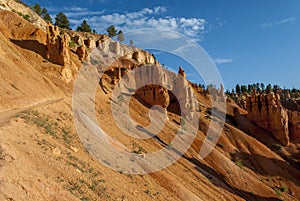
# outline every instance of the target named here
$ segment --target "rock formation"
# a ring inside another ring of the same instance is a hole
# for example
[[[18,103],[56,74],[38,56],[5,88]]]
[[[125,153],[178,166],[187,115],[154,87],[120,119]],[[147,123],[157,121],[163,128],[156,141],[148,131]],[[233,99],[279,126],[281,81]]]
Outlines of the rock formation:
[[[167,89],[161,86],[153,85],[146,85],[138,90],[137,92],[136,90],[136,95],[137,95],[145,102],[151,106],[158,105],[164,108],[168,107],[169,105],[170,100],[169,96],[168,91]]]
[[[182,77],[186,79],[186,74],[184,70],[183,70],[181,66],[179,66],[178,74],[182,76]]]
[[[142,50],[134,52],[134,54],[132,54],[132,59],[136,60],[139,63],[149,64],[153,64],[155,63],[155,59],[152,54],[151,54],[148,52]]]
[[[246,102],[246,106],[248,113],[247,118],[255,123],[260,127],[265,129],[271,133],[274,137],[276,139],[282,144],[286,146],[289,145],[290,141],[295,142],[299,142],[300,138],[300,113],[297,111],[292,111],[285,108],[281,103],[279,94],[275,94],[272,92],[268,94],[257,94],[255,90],[254,90],[251,95],[247,97]]]
[[[141,100],[151,106],[158,105],[174,113],[181,115],[185,117],[193,117],[193,112],[196,108],[195,99],[192,86],[188,82],[180,73],[182,69],[177,74],[170,72],[158,65],[151,66],[150,64],[145,66],[141,66],[136,69],[134,78],[136,87],[141,86],[135,93]],[[156,83],[154,84],[145,84],[146,83]]]
[[[46,48],[47,46],[46,58],[50,61],[52,62],[63,66],[70,63],[70,57],[69,42],[70,40],[69,35],[65,34],[61,36],[59,32],[59,28],[50,24],[48,24],[46,31],[47,35]]]
[[[221,83],[220,85],[220,88],[218,89],[215,87],[209,87],[208,91],[211,99],[214,101],[225,102],[226,100],[226,96],[224,92],[224,87]]]
[[[85,45],[80,45],[82,46],[77,47],[76,53],[78,56],[79,60],[84,61],[87,57],[88,55]]]
[[[296,142],[300,142],[300,112],[287,110],[288,114],[289,122],[288,122],[290,134],[291,141]]]
[[[94,40],[91,38],[86,38],[88,39],[84,40],[84,43],[87,48],[92,48],[90,49],[96,48],[96,44],[95,40]]]
[[[166,86],[167,82],[166,77],[166,72],[159,66],[154,66],[150,65],[152,66],[141,66],[137,69],[135,70],[135,74],[134,78],[136,86],[136,88],[139,88],[135,93],[138,97],[151,106],[158,105],[162,106],[164,108],[168,107],[170,99],[169,98],[168,91],[169,90],[162,86]]]
[[[248,113],[247,117],[252,121],[262,128],[263,128],[270,132],[274,137],[276,139],[284,145],[289,145],[289,141],[290,141],[289,137],[288,124],[288,116],[286,110],[282,107],[280,103],[280,99],[279,95],[274,93],[258,95],[254,89],[251,96],[247,97],[246,103],[247,102],[246,106]]]

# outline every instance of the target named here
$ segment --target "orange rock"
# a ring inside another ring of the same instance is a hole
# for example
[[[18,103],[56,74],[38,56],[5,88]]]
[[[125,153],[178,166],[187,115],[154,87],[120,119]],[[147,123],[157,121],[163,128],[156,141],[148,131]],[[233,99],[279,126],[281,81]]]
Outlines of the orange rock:
[[[54,26],[49,23],[46,29],[47,36],[46,47],[47,47],[46,56],[47,59],[52,62],[63,66],[70,63],[70,57],[69,42],[70,40],[68,35],[64,33],[61,37],[60,35],[58,27]]]
[[[181,66],[179,66],[178,73],[180,75],[184,78],[186,79],[186,74],[184,70],[183,70]]]
[[[288,120],[290,135],[292,141],[298,143],[300,142],[300,112],[294,111],[288,111],[288,115],[289,121]]]
[[[82,61],[84,61],[87,57],[88,56],[87,53],[85,45],[82,45],[78,47],[76,51],[76,55],[77,54],[79,59]]]
[[[263,128],[270,132],[274,137],[276,139],[285,146],[289,145],[290,140],[289,136],[288,121],[288,114],[285,108],[281,104],[279,95],[272,92],[268,94],[264,94],[258,95],[254,90],[251,95],[247,97],[246,102],[246,106],[248,113],[247,117],[253,122],[262,128]]]

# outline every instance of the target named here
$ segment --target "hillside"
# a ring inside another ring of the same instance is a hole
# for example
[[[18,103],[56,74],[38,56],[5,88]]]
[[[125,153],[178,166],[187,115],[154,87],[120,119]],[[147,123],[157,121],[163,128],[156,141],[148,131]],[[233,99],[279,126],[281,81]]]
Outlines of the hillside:
[[[200,104],[200,109],[196,111],[200,118],[195,138],[188,150],[178,161],[161,170],[146,174],[128,174],[113,170],[96,160],[83,145],[76,131],[74,120],[76,117],[72,107],[74,103],[73,94],[77,73],[82,68],[84,60],[89,61],[92,48],[107,49],[109,54],[121,55],[104,74],[100,83],[96,85],[95,104],[92,99],[85,103],[94,104],[98,122],[113,141],[122,143],[131,152],[143,155],[168,147],[172,149],[171,144],[182,121],[177,103],[172,102],[172,95],[167,89],[152,86],[140,89],[130,100],[130,116],[142,127],[150,124],[149,112],[152,105],[160,105],[165,109],[168,119],[161,132],[155,137],[143,140],[134,138],[123,133],[116,123],[111,108],[113,97],[112,92],[126,72],[147,64],[161,66],[151,54],[146,51],[120,44],[103,35],[87,35],[72,31],[62,34],[52,25],[47,25],[35,16],[39,24],[33,24],[10,10],[28,9],[13,1],[0,0],[0,4],[9,9],[0,9],[0,137],[0,200],[154,200],[288,200],[293,201],[300,200],[299,142],[292,137],[288,144],[283,143],[269,130],[248,116],[249,112],[232,101],[227,101],[217,89],[216,94],[207,94],[206,90],[193,86],[193,91]],[[218,140],[217,145],[204,160],[199,157],[200,148],[204,141],[209,127],[216,130],[221,120],[211,116],[212,107],[211,102],[215,96],[226,104],[226,119],[222,134]],[[182,88],[189,86],[181,69],[178,74],[171,74],[169,79],[183,75]],[[166,72],[161,68],[157,68],[160,81]],[[71,41],[75,42],[75,47],[69,47]],[[184,94],[188,94],[187,88]]]

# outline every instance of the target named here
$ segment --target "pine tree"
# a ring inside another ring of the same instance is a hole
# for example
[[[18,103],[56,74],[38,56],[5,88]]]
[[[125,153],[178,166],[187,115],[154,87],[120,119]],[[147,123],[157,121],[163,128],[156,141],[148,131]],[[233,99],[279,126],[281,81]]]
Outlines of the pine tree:
[[[52,18],[51,17],[48,13],[42,18],[47,22],[53,23],[52,22]]]
[[[241,93],[241,89],[239,84],[237,84],[236,87],[236,94],[240,94]]]
[[[266,87],[266,92],[268,93],[272,91],[272,85],[270,84],[269,83]]]
[[[266,90],[265,89],[265,87],[264,83],[261,83],[260,86],[262,91]]]
[[[70,26],[69,21],[67,17],[63,12],[59,12],[56,16],[55,21],[55,25],[61,28],[71,29],[70,28]]]
[[[112,38],[113,37],[117,35],[117,30],[116,30],[114,25],[110,25],[112,26],[109,26],[106,30],[108,34],[108,36]]]
[[[241,93],[244,94],[247,92],[247,86],[245,85],[241,85]]]
[[[86,20],[83,20],[82,24],[81,25],[77,27],[77,31],[82,32],[91,32],[92,31],[89,25]]]
[[[48,12],[49,11],[45,8],[42,8],[41,15],[42,18],[47,22],[48,22],[52,23],[52,19]]]
[[[33,10],[39,15],[41,15],[42,10],[41,6],[37,3],[33,6]]]

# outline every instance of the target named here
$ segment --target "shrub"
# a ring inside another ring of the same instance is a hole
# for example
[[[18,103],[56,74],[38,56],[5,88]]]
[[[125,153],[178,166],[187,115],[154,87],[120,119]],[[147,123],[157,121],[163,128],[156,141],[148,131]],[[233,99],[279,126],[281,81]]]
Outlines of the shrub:
[[[271,145],[274,146],[272,147],[278,151],[280,151],[282,148],[283,147],[279,144],[275,144]]]
[[[70,41],[69,43],[69,47],[74,48],[76,47],[76,43],[74,41]]]
[[[27,13],[26,15],[23,15],[23,18],[28,21],[30,22],[30,17]]]
[[[244,167],[242,159],[238,158],[237,158],[235,162],[235,163],[239,168],[243,169]]]

